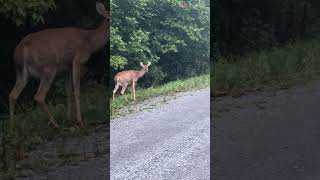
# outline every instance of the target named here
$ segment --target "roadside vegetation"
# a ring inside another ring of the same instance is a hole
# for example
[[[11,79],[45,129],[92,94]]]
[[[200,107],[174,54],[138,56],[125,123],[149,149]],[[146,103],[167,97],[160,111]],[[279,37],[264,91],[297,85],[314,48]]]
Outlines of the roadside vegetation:
[[[257,90],[263,88],[287,87],[294,84],[307,82],[308,80],[318,78],[320,69],[319,52],[320,39],[319,41],[320,20],[319,11],[320,5],[319,1],[313,0],[304,1],[298,0],[283,1],[271,0],[264,0],[258,1],[244,0],[232,1],[218,0],[214,4],[214,10],[215,15],[212,23],[210,24],[215,36],[211,36],[213,43],[211,47],[213,65],[211,65],[212,79],[212,89],[213,93],[222,94],[240,95],[246,91]]]
[[[257,90],[265,87],[284,88],[299,82],[306,82],[306,81],[319,78],[320,72],[320,39],[305,39],[305,40],[294,42],[296,43],[291,43],[282,47],[278,47],[252,52],[240,57],[234,57],[234,60],[228,60],[225,58],[217,58],[217,61],[212,66],[212,91],[224,92],[231,95],[238,95],[248,91]]]

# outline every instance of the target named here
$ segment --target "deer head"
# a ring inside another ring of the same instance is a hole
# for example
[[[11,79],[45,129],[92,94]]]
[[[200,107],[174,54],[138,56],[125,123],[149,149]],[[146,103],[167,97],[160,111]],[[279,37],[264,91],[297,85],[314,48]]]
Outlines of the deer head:
[[[91,53],[100,49],[105,46],[105,45],[109,40],[110,34],[110,30],[111,18],[110,11],[106,10],[104,4],[98,1],[96,3],[96,10],[103,18],[103,19],[98,28],[91,31],[89,31],[88,36],[89,41],[87,43],[90,48],[90,51]]]
[[[145,66],[141,61],[140,64],[141,68],[142,66],[142,70],[143,70],[147,72],[148,72],[148,68],[151,64],[151,62],[148,62]]]

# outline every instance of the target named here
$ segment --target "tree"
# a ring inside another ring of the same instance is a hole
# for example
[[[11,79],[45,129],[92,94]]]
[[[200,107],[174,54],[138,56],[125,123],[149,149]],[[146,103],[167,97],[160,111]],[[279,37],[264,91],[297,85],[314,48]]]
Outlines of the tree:
[[[204,0],[198,1],[179,1],[167,0],[163,1],[143,0],[132,1],[126,0],[113,0],[111,3],[113,22],[111,30],[111,67],[115,70],[120,70],[126,68],[137,68],[140,62],[154,62],[149,75],[145,83],[155,85],[170,80],[199,74],[204,72],[204,66],[208,67],[209,59],[209,1]]]
[[[54,0],[4,0],[0,0],[0,15],[1,15],[9,19],[18,26],[25,24],[28,20],[29,17],[31,22],[36,24],[41,22],[42,24],[44,21],[44,16],[48,11],[52,10],[56,7],[55,4]]]

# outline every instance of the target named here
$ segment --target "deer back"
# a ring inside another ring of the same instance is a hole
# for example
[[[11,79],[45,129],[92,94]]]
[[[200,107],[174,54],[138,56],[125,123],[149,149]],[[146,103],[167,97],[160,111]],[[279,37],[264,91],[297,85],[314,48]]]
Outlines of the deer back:
[[[62,28],[58,29],[49,29],[27,35],[17,46],[15,52],[15,59],[16,63],[20,63],[24,62],[36,66],[52,65],[67,64],[71,64],[76,54],[80,53],[84,56],[88,56],[90,46],[86,37],[86,31],[80,29],[72,28]]]
[[[128,71],[124,71],[117,73],[115,77],[114,76],[114,81],[117,82],[123,83],[127,83],[129,84],[133,82],[131,81],[137,81],[139,78],[139,71],[131,70],[126,70]]]

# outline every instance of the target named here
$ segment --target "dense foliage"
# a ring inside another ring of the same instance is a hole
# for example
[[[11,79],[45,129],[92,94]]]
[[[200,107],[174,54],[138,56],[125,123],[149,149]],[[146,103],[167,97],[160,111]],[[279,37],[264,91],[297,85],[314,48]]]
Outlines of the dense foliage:
[[[54,0],[36,0],[38,1],[30,0],[0,0],[0,14],[11,20],[14,23],[19,26],[23,24],[27,21],[28,18],[30,18],[30,21],[35,23],[36,24],[40,22],[44,23],[44,17],[42,16],[50,10],[52,10],[55,8],[55,4]]]
[[[150,73],[144,78],[143,85],[147,86],[160,84],[174,79],[188,77],[208,72],[209,54],[209,1],[205,0],[199,1],[178,1],[166,0],[162,1],[144,0],[131,1],[129,0],[111,0],[111,6],[112,16],[113,18],[111,32],[111,58],[110,62],[113,70],[113,75],[117,71],[125,69],[138,69],[139,62],[152,62],[150,69]]]
[[[213,8],[214,17],[212,25],[216,32],[216,36],[214,37],[216,52],[216,58],[219,55],[226,56],[235,55],[242,55],[254,50],[268,48],[288,43],[305,37],[315,33],[315,31],[318,31],[319,2],[315,0],[286,0],[282,1],[274,0],[264,0],[260,1],[248,0],[217,0]]]

